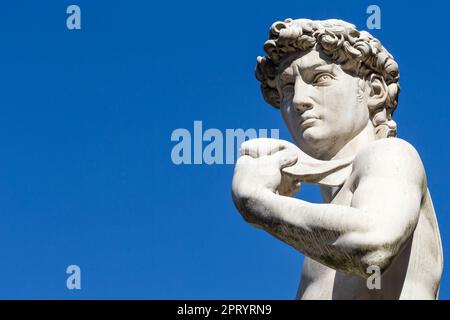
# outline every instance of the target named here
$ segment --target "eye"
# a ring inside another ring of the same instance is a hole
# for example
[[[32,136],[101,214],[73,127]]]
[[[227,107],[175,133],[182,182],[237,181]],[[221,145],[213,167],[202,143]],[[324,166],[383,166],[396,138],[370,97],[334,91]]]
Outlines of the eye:
[[[318,84],[322,84],[334,79],[336,78],[332,75],[328,73],[320,73],[322,74],[318,74],[314,79],[313,83]]]
[[[282,92],[283,97],[290,96],[294,91],[294,84],[292,83],[288,83],[284,85],[283,85],[281,89],[281,94]]]

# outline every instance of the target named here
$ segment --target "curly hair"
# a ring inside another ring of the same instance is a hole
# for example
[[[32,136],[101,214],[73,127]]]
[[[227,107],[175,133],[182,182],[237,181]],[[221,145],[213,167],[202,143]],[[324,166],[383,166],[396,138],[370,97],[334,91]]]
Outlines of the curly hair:
[[[367,79],[373,74],[379,75],[384,81],[387,86],[387,97],[383,106],[376,106],[374,110],[370,110],[371,118],[375,128],[376,136],[383,137],[396,136],[397,128],[392,116],[397,105],[400,88],[398,83],[399,77],[398,65],[391,54],[381,45],[380,41],[365,31],[358,31],[354,25],[341,20],[333,19],[318,21],[306,19],[288,19],[273,23],[269,31],[269,38],[263,46],[267,56],[257,58],[257,64],[255,72],[256,78],[260,81],[262,93],[265,101],[276,108],[280,108],[280,95],[276,86],[276,78],[280,64],[285,57],[295,52],[307,51],[317,47],[330,57],[333,62],[341,65],[342,69],[362,79]]]

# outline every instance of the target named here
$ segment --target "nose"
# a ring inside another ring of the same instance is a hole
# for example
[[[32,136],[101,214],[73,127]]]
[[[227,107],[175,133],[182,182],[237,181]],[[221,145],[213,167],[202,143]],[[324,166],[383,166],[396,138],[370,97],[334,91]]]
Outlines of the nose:
[[[311,99],[311,95],[312,85],[306,83],[300,78],[302,77],[297,77],[295,83],[294,94],[292,102],[294,108],[297,112],[302,113],[309,109],[313,108],[313,100]]]

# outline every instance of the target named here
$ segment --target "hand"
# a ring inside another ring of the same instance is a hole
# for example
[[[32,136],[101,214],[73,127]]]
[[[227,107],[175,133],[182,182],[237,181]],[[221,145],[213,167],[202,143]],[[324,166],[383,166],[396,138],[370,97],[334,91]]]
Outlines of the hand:
[[[291,196],[299,191],[299,182],[294,180],[292,177],[282,173],[281,169],[294,165],[298,159],[298,148],[294,145],[286,141],[275,139],[262,138],[246,141],[241,146],[241,156],[237,161],[234,173],[232,187],[235,200],[250,199],[255,197],[261,190],[266,189],[281,195]]]

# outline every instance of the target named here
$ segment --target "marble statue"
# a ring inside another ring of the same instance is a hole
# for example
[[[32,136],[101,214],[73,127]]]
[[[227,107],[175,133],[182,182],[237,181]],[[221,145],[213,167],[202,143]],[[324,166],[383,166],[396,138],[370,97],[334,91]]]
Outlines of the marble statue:
[[[241,144],[241,154],[236,164],[232,184],[232,196],[236,207],[244,219],[253,226],[260,228],[304,254],[305,258],[297,299],[437,299],[443,267],[443,256],[439,230],[420,156],[411,144],[396,137],[397,127],[392,117],[397,105],[399,90],[399,75],[398,66],[391,54],[368,32],[356,30],[355,26],[341,20],[314,21],[306,19],[287,19],[272,24],[264,49],[267,55],[257,59],[256,76],[260,83],[265,101],[281,111],[281,115],[295,143],[274,139],[252,139]],[[300,183],[319,184],[324,203],[311,203],[292,196],[299,192]],[[379,271],[379,286],[375,288],[368,286],[368,279],[377,267]]]

